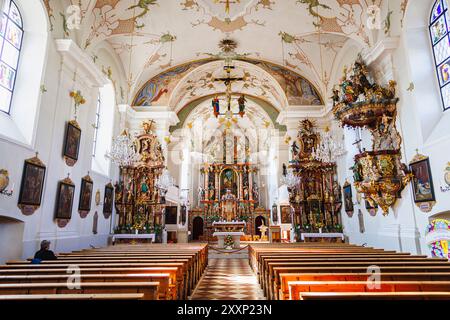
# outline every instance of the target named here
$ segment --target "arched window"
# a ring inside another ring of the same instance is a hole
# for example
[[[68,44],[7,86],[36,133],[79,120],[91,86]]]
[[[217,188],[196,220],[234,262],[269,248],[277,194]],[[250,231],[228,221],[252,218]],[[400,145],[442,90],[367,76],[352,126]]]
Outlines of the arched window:
[[[450,32],[450,18],[448,8],[447,0],[437,0],[432,10],[430,22],[430,32],[436,68],[444,110],[450,109]]]
[[[92,170],[105,176],[109,176],[110,166],[110,160],[105,156],[111,148],[111,145],[113,136],[115,109],[116,105],[115,98],[115,92],[113,84],[109,83],[99,89],[99,93],[97,103],[97,108],[95,118],[93,138],[94,138],[92,165]]]
[[[0,23],[0,110],[9,114],[10,112],[12,99],[16,78],[22,44],[23,34],[24,35],[22,18],[19,10],[16,4],[11,0],[4,0]]]

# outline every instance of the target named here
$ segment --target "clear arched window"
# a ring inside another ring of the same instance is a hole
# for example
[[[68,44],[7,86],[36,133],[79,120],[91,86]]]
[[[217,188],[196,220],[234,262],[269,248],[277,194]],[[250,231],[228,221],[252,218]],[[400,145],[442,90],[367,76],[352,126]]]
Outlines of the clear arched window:
[[[10,112],[15,83],[22,44],[23,34],[23,21],[19,10],[16,4],[11,0],[4,0],[0,23],[0,111],[8,113]]]
[[[430,22],[430,32],[434,55],[439,84],[444,110],[450,109],[450,32],[450,23],[447,0],[437,0],[432,10]]]

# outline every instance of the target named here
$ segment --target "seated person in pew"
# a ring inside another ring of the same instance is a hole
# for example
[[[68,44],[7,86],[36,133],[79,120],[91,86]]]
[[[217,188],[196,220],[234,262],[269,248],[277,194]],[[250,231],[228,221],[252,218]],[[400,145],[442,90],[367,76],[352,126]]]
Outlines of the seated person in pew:
[[[56,260],[57,258],[53,251],[49,250],[50,244],[51,242],[47,240],[43,240],[40,245],[40,250],[36,252],[33,260],[32,261],[33,264],[38,264],[42,261],[47,260]]]

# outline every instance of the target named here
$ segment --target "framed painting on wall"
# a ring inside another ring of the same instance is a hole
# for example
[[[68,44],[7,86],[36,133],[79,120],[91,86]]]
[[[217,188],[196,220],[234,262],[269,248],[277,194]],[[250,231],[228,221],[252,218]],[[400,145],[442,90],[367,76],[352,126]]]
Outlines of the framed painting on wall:
[[[63,156],[65,160],[67,165],[74,166],[78,159],[80,143],[81,141],[81,128],[75,120],[72,120],[67,123],[63,152]]]
[[[436,200],[435,196],[433,183],[429,159],[428,157],[425,157],[411,163],[410,164],[410,169],[413,175],[413,182],[412,180],[414,199],[415,203],[432,202]]]
[[[344,199],[344,207],[347,214],[352,213],[354,212],[354,208],[352,194],[352,188],[351,184],[347,182],[343,187]]]
[[[107,219],[112,214],[113,208],[114,186],[110,183],[105,186],[104,198],[103,207],[103,213],[105,218]]]
[[[46,171],[46,167],[37,156],[33,158],[25,160],[20,189],[18,201],[18,206],[22,211],[23,214],[27,215],[31,214],[41,205],[41,201],[44,187],[44,183]]]
[[[91,203],[93,192],[93,182],[89,175],[82,178],[81,183],[80,194],[78,210],[82,218],[85,218],[90,211],[91,209]]]
[[[282,206],[280,207],[281,211],[281,223],[284,224],[288,224],[292,223],[291,218],[291,207],[289,206]]]
[[[75,192],[75,186],[70,178],[66,178],[58,183],[57,195],[55,211],[55,219],[71,220],[72,212],[73,203]]]

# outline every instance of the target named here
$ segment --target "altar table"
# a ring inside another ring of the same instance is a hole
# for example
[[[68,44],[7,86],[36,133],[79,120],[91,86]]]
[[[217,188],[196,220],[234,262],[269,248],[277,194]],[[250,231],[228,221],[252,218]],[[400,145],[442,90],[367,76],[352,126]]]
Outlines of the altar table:
[[[319,238],[323,239],[328,238],[340,238],[343,242],[345,239],[344,234],[342,233],[301,233],[301,240],[304,241],[305,241],[306,238]]]
[[[155,242],[155,234],[114,234],[112,237],[112,244],[114,245],[116,240],[119,239],[125,239],[136,240],[141,239],[149,239],[152,241],[150,242]]]

